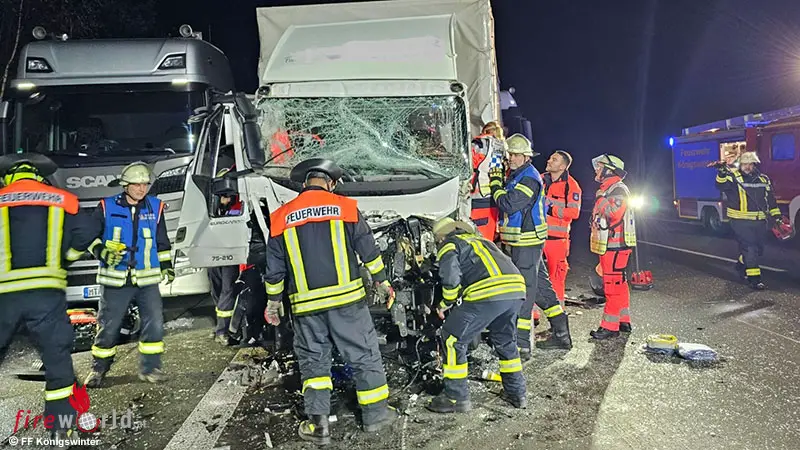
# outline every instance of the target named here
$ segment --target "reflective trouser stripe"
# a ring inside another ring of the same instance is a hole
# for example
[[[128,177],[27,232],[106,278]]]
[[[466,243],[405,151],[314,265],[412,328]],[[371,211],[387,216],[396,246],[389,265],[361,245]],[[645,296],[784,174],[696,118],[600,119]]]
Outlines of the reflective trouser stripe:
[[[509,373],[518,372],[522,370],[521,358],[517,358],[512,360],[499,360],[500,373]]]
[[[543,312],[546,317],[551,318],[559,315],[564,313],[563,307],[559,304],[544,310]]]
[[[321,390],[332,390],[333,388],[332,381],[331,377],[317,377],[304,380],[302,388],[301,393],[305,393],[306,389]]]
[[[102,359],[113,357],[116,353],[116,346],[111,348],[106,349],[98,347],[93,345],[91,349],[92,355],[97,358],[104,358]]]
[[[517,321],[517,328],[519,329],[528,331],[531,330],[532,321],[529,319],[518,318]]]
[[[164,341],[158,342],[151,342],[147,343],[143,342],[139,342],[139,350],[141,354],[159,354],[164,352]]]
[[[227,318],[232,317],[233,313],[233,310],[221,310],[217,308],[215,308],[216,316],[219,318]]]
[[[760,276],[761,274],[761,269],[759,268],[749,268],[745,270],[747,276]]]
[[[360,405],[364,406],[372,404],[388,399],[389,394],[389,390],[388,385],[385,384],[375,389],[364,391],[357,391],[357,398]]]
[[[454,345],[457,341],[456,336],[450,335],[445,342],[446,346],[446,362],[443,366],[443,377],[449,379],[462,379],[467,378],[468,372],[468,363],[458,364],[456,351]]]
[[[72,395],[73,391],[73,385],[59,389],[51,390],[45,390],[44,396],[46,401],[52,401],[64,399],[68,398]]]

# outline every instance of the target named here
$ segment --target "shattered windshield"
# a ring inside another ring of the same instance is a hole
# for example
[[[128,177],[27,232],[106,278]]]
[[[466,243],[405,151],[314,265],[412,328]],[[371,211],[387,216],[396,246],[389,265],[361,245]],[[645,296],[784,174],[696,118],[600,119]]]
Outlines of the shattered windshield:
[[[288,177],[288,169],[303,160],[316,157],[324,157],[335,161],[351,176],[360,181],[405,176],[428,178],[468,177],[470,173],[467,157],[468,136],[464,102],[456,96],[429,96],[421,97],[343,98],[263,98],[258,105],[262,134],[270,166],[269,175],[277,177]]]
[[[20,108],[17,142],[17,147],[23,150],[50,154],[54,156],[71,155],[99,157],[138,154],[184,154],[193,152],[200,126],[189,121],[194,109],[204,104],[205,98],[203,92],[113,90],[109,91],[95,90],[91,91],[67,87],[54,87],[35,92],[17,104]]]

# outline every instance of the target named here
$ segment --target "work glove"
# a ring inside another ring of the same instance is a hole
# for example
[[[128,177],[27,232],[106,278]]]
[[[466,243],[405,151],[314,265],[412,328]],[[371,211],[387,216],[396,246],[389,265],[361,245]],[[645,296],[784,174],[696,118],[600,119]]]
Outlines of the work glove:
[[[122,260],[125,253],[125,249],[120,249],[120,244],[112,241],[106,241],[103,246],[98,245],[94,247],[92,253],[97,259],[103,261],[108,267],[113,267],[119,264]]]
[[[278,326],[281,322],[280,317],[284,315],[284,309],[282,301],[277,301],[271,300],[268,301],[264,316],[267,323],[274,326]]]
[[[502,187],[504,175],[504,171],[502,167],[495,167],[489,170],[489,175],[490,183],[493,187],[497,186],[498,187]],[[498,183],[495,182],[500,182]]]
[[[375,304],[380,303],[384,303],[389,311],[394,303],[396,297],[396,293],[388,280],[384,280],[383,282],[375,282],[375,293],[374,300]]]
[[[175,277],[175,272],[173,268],[166,268],[161,270],[162,278],[162,280],[166,280],[168,282],[165,284],[170,284],[174,281]]]

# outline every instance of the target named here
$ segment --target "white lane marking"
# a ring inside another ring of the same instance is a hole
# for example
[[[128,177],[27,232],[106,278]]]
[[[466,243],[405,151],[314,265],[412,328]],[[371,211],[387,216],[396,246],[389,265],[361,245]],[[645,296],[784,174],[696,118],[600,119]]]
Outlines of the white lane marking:
[[[735,320],[744,324],[760,330],[769,333],[783,338],[795,343],[800,344],[800,341],[794,339],[779,333],[761,327],[747,322],[739,318],[735,318]]]
[[[729,258],[709,254],[676,247],[669,246],[662,244],[641,240],[638,240],[638,242],[645,244],[663,248],[686,253],[705,257],[728,262],[736,264],[737,260]],[[787,270],[763,265],[761,265],[760,268],[766,270],[781,273],[787,272]]]
[[[247,390],[247,386],[240,385],[241,371],[230,370],[230,366],[225,369],[184,422],[167,445],[164,450],[178,450],[193,449],[202,450],[214,448],[227,423]],[[206,425],[217,425],[212,431],[208,431]],[[240,349],[232,361],[236,360],[240,353],[247,349]]]

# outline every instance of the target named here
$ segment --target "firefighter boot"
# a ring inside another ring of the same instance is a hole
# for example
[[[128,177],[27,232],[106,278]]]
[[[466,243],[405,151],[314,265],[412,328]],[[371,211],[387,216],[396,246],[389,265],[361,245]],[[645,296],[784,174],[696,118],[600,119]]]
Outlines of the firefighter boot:
[[[570,334],[567,314],[562,313],[549,319],[551,327],[551,334],[546,340],[537,342],[536,344],[537,348],[546,349],[561,349],[568,350],[572,348],[572,342]]]
[[[452,413],[457,412],[464,413],[471,410],[471,403],[469,400],[459,401],[450,399],[443,393],[432,399],[426,407],[431,411],[439,413]]]
[[[84,382],[84,386],[88,388],[97,388],[101,387],[102,382],[105,376],[105,372],[101,372],[94,369],[87,377]]]
[[[516,397],[509,395],[504,390],[501,395],[501,399],[512,405],[514,407],[518,409],[527,409],[527,398],[524,396],[520,397]]]
[[[532,356],[532,352],[530,348],[520,348],[518,349],[522,363],[530,360]]]
[[[309,419],[301,422],[298,429],[298,434],[300,438],[306,441],[314,443],[318,445],[327,445],[331,442],[328,419],[328,415],[312,415]]]
[[[139,379],[147,382],[156,384],[165,382],[168,378],[166,374],[160,369],[157,368],[147,373],[139,373]]]
[[[591,337],[596,340],[603,340],[619,336],[619,331],[613,331],[599,326],[598,330],[594,330],[590,332]]]
[[[624,333],[628,333],[632,332],[632,328],[631,323],[627,322],[620,322],[620,327],[619,331]]]
[[[750,276],[746,278],[751,289],[758,290],[765,290],[766,288],[765,284],[761,281],[761,277],[759,276]]]
[[[389,406],[386,407],[386,412],[383,418],[374,423],[368,424],[364,424],[363,428],[365,432],[375,432],[379,431],[385,427],[391,425],[400,415],[396,408]]]

